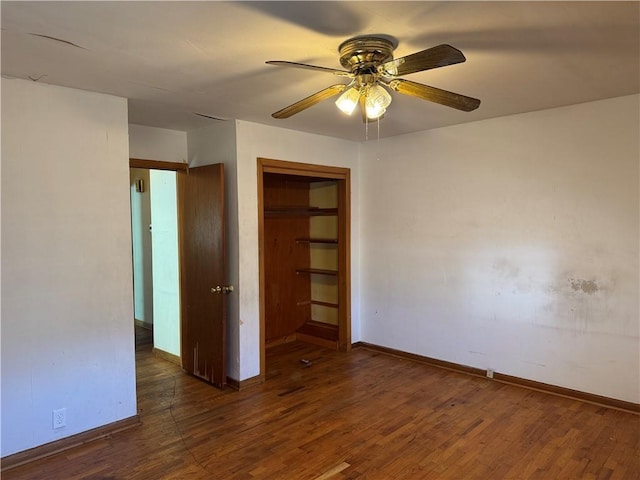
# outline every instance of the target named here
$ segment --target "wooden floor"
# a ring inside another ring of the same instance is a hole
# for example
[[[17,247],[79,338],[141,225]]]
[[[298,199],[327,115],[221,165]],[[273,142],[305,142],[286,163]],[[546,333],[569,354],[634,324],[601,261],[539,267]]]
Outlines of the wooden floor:
[[[220,391],[182,373],[177,366],[152,356],[149,346],[141,345],[137,353],[139,411],[142,426],[2,474],[3,480],[41,480],[278,479],[296,480],[393,479],[640,479],[640,416],[554,396],[359,349],[346,354],[297,343],[270,348],[268,352],[268,382],[239,392],[228,389]]]

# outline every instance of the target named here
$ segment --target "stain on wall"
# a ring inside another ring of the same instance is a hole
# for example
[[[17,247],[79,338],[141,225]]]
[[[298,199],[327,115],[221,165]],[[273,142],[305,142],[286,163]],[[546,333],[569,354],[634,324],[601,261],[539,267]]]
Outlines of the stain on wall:
[[[570,284],[572,289],[577,292],[582,292],[589,295],[592,295],[599,291],[598,285],[595,280],[591,280],[577,279],[569,278],[568,280]]]
[[[517,278],[520,272],[520,268],[517,266],[512,264],[508,259],[504,258],[499,258],[494,261],[492,266],[493,270],[500,276],[504,278]]]

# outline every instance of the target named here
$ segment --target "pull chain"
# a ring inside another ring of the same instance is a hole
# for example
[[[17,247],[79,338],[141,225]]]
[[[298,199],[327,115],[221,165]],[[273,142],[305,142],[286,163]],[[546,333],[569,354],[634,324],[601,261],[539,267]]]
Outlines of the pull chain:
[[[368,117],[365,117],[365,141],[368,141]]]
[[[380,117],[378,117],[377,122],[377,160],[381,159],[380,158],[380,142],[379,144],[380,138]]]

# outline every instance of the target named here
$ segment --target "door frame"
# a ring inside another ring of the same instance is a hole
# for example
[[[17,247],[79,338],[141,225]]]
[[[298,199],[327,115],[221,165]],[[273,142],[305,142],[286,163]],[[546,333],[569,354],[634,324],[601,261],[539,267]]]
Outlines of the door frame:
[[[264,261],[264,188],[263,181],[265,173],[302,176],[328,180],[337,180],[338,192],[338,269],[340,273],[338,280],[339,310],[338,315],[339,321],[338,325],[339,329],[338,350],[348,352],[351,348],[351,240],[350,229],[351,223],[350,186],[350,168],[301,163],[263,158],[257,158],[258,221],[259,263],[259,301],[260,333],[260,377],[264,381],[266,374],[265,319],[265,284]]]
[[[163,161],[140,159],[134,158],[129,158],[129,168],[136,168],[149,169],[160,170],[183,171],[188,171],[188,164],[184,163],[171,162]]]

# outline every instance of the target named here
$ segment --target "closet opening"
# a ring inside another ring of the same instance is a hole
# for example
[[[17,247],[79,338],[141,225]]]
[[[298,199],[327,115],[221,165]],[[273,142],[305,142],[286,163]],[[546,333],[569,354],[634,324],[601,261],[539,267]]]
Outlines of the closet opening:
[[[260,277],[261,377],[265,376],[265,353],[268,348],[294,341],[302,341],[345,352],[351,348],[350,267],[350,169],[344,168],[305,164],[258,158],[259,250]]]

